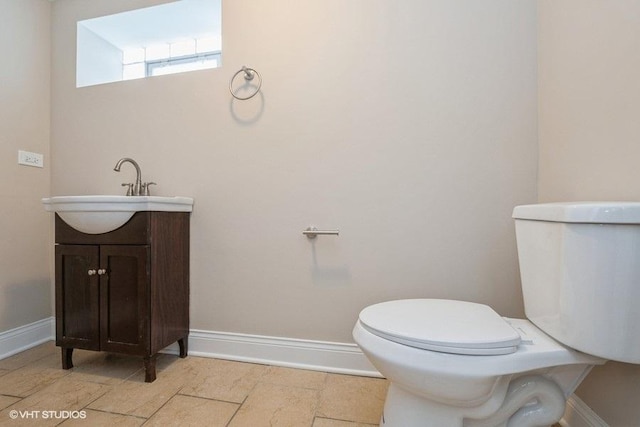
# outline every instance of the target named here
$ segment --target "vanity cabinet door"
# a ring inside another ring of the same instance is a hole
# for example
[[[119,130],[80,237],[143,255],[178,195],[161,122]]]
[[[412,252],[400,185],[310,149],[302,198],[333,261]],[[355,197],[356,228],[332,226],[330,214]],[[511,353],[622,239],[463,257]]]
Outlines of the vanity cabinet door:
[[[99,307],[99,284],[97,271],[99,263],[99,247],[90,245],[57,245],[55,251],[55,281],[56,303],[56,344],[61,347],[99,350],[100,346]]]
[[[149,247],[144,245],[100,245],[100,350],[105,351],[143,355],[149,351],[149,285],[150,281],[149,266]]]

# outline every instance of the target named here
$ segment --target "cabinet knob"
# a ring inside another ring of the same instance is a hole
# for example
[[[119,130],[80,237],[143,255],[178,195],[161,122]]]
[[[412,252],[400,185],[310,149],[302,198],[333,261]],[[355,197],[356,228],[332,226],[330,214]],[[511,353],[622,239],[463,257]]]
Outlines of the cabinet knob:
[[[94,269],[90,269],[89,271],[88,269],[88,275],[91,276],[96,274],[98,272]]]
[[[106,269],[98,269],[97,272],[98,275],[102,275],[106,274]]]

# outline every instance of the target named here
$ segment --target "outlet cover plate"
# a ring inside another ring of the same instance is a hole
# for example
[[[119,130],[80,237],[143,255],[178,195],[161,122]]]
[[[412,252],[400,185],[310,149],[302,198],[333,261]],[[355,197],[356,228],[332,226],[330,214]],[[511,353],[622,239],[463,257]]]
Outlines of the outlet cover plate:
[[[43,154],[31,152],[20,150],[18,152],[18,164],[35,167],[43,168]]]

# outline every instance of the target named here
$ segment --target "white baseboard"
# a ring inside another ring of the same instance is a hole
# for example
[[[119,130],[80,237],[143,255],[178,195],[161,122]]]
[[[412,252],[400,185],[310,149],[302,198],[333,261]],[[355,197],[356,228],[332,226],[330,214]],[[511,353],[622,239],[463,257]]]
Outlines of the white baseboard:
[[[587,405],[577,396],[574,394],[568,398],[565,413],[560,423],[564,427],[609,427],[609,425],[603,420]]]
[[[0,333],[0,360],[43,343],[54,339],[55,335],[55,317],[50,317]]]
[[[381,377],[379,373],[371,364],[356,344],[328,342],[277,337],[197,330],[191,330],[189,337],[189,355],[264,364],[353,375]],[[173,354],[178,354],[178,347],[176,343],[164,350]]]
[[[273,365],[346,374],[379,377],[381,376],[355,344],[296,339],[199,330],[191,330],[189,337],[189,355]],[[51,317],[0,333],[0,360],[48,341],[55,339],[55,318]],[[177,343],[166,348],[163,352],[177,354],[178,348]]]
[[[189,336],[189,355],[312,370],[362,376],[381,377],[380,373],[373,367],[356,344],[319,341],[200,330],[191,330]],[[0,360],[55,338],[55,319],[51,317],[0,333]],[[610,427],[575,394],[568,398],[565,414],[560,423],[563,427]],[[177,342],[162,351],[166,353],[178,354]]]

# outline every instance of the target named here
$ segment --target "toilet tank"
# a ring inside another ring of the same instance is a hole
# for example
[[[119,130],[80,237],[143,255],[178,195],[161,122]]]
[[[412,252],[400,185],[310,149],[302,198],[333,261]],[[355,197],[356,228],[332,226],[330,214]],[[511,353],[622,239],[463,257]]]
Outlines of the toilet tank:
[[[575,202],[526,205],[516,207],[513,212],[526,317],[552,337],[568,346],[580,351],[607,359],[640,364],[640,202]]]

